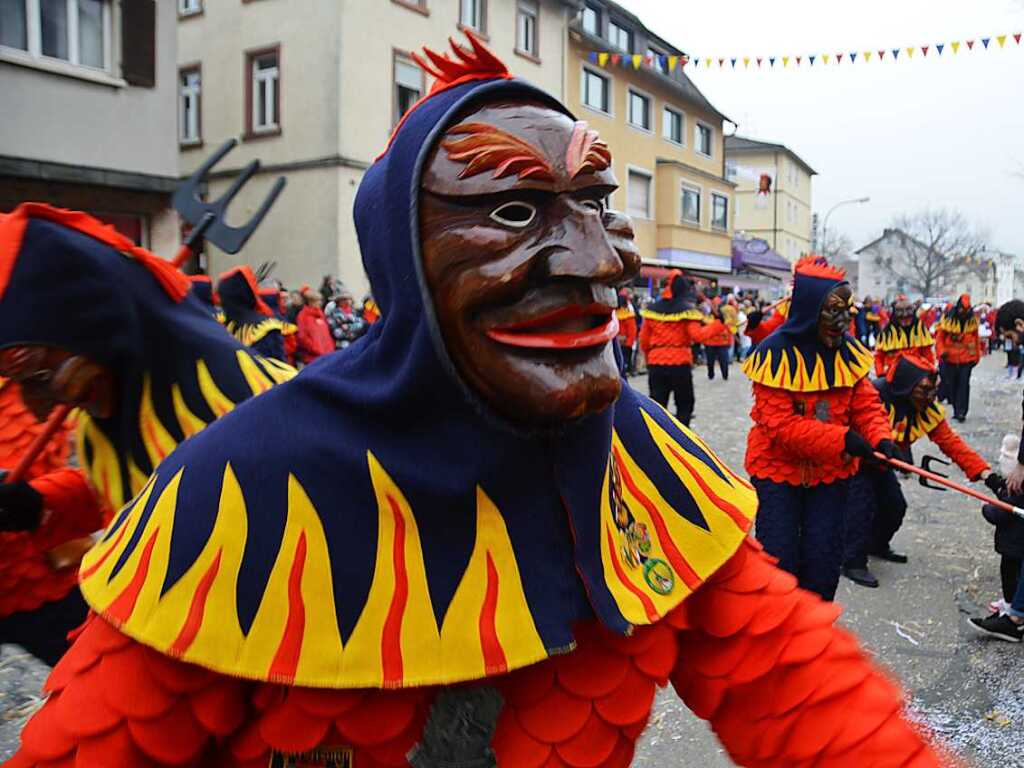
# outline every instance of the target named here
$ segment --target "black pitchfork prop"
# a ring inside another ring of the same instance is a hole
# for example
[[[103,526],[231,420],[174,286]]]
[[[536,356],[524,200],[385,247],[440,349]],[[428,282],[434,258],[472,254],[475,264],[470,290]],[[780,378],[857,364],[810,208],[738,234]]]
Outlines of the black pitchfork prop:
[[[231,254],[237,253],[256,230],[277,199],[286,183],[285,177],[278,177],[266,198],[248,222],[238,227],[230,226],[225,219],[227,206],[246,183],[261,167],[260,160],[253,160],[242,169],[225,193],[215,200],[207,202],[199,198],[201,187],[211,169],[227,155],[238,143],[237,139],[229,139],[184,182],[177,188],[172,199],[172,206],[193,227],[172,263],[179,268],[193,255],[199,242],[205,238],[222,250]]]

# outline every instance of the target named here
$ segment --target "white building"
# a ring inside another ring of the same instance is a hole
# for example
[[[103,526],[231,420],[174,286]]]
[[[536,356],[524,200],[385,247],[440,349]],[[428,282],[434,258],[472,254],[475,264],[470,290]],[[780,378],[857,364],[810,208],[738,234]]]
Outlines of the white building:
[[[172,256],[179,241],[177,217],[168,205],[178,178],[175,101],[177,64],[176,45],[176,11],[172,2],[149,0],[3,0],[0,4],[0,86],[4,107],[0,127],[0,211],[10,210],[28,199],[88,211],[163,255]]]
[[[428,79],[408,54],[427,45],[440,52],[448,48],[448,37],[460,38],[460,28],[475,28],[516,74],[561,97],[564,92],[564,65],[568,17],[579,3],[562,0],[179,0],[179,132],[182,172],[187,175],[226,138],[241,137],[243,143],[228,156],[209,186],[211,198],[220,194],[244,164],[257,157],[264,163],[263,172],[252,179],[234,203],[236,221],[248,218],[279,174],[287,176],[288,186],[244,251],[234,258],[209,247],[209,272],[214,275],[238,262],[278,261],[274,275],[290,286],[318,283],[324,274],[336,274],[356,293],[367,288],[351,214],[355,193],[364,172],[384,148],[391,130],[404,111],[427,91]]]

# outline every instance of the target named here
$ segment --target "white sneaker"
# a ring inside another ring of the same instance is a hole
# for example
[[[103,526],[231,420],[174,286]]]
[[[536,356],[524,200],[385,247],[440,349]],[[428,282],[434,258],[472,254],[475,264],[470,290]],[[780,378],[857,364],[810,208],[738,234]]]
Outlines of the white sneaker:
[[[1007,615],[1010,607],[1008,603],[1003,599],[998,599],[990,602],[988,606],[992,612],[1001,615]]]

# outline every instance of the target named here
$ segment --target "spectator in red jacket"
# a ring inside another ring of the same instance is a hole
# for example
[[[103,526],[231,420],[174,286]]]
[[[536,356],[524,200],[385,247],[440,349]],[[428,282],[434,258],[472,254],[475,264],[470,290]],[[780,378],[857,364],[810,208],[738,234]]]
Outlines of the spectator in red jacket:
[[[297,352],[299,360],[304,364],[309,364],[321,356],[334,351],[335,345],[327,320],[321,306],[322,300],[319,294],[308,289],[303,295],[305,304],[298,314],[296,320],[298,328],[298,345]]]
[[[874,382],[887,412],[893,439],[902,454],[909,455],[912,444],[925,435],[973,481],[981,479],[991,483],[995,490],[1002,487],[1003,479],[991,473],[988,463],[964,442],[948,424],[943,408],[935,401],[937,372],[929,358],[906,353],[891,366],[885,378]],[[891,540],[902,524],[907,504],[894,470],[886,467],[863,466],[851,484],[850,503],[848,508],[846,552],[843,574],[856,583],[868,587],[878,587],[878,580],[868,568],[868,555],[896,563],[907,563],[907,556],[892,549]]]
[[[615,313],[619,323],[619,334],[617,340],[623,356],[623,371],[626,376],[631,375],[634,371],[634,351],[638,335],[637,318],[627,292],[623,290],[618,295],[618,307]]]
[[[887,418],[874,388],[866,377],[873,364],[871,353],[848,333],[853,297],[843,271],[828,264],[822,257],[808,256],[797,263],[788,320],[753,351],[743,368],[754,383],[753,425],[748,438],[746,466],[760,498],[756,534],[768,553],[778,558],[782,567],[797,576],[801,586],[831,600],[835,595],[843,558],[842,546],[847,480],[858,470],[860,459],[870,459],[876,449],[890,456],[894,450]]]

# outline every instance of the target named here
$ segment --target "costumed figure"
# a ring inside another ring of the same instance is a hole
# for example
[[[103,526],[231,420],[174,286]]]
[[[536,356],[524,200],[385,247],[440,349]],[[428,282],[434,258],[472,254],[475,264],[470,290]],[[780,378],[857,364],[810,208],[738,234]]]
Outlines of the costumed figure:
[[[225,326],[232,336],[264,358],[271,358],[284,363],[286,359],[284,336],[287,324],[272,308],[278,306],[277,301],[269,306],[260,296],[256,276],[247,264],[226,271],[219,276],[217,290],[225,317]]]
[[[223,324],[225,321],[224,313],[219,304],[219,298],[212,284],[212,280],[208,275],[202,274],[188,275],[192,285],[192,292],[208,312],[219,322]]]
[[[848,479],[856,473],[861,460],[880,450],[891,457],[893,448],[888,420],[868,376],[872,365],[871,353],[848,333],[852,296],[844,272],[816,256],[808,256],[797,262],[788,320],[749,355],[742,369],[753,382],[754,404],[751,414],[754,423],[747,440],[746,467],[759,496],[757,538],[784,569],[798,576],[800,585],[831,601],[837,588],[843,557],[843,513]]]
[[[790,301],[787,297],[776,304],[770,312],[755,310],[747,314],[747,322],[745,334],[751,339],[751,343],[755,347],[783,324],[788,316]]]
[[[618,307],[615,314],[619,324],[619,334],[617,338],[624,362],[623,369],[626,376],[631,375],[635,370],[635,364],[634,355],[638,334],[637,316],[627,292],[623,290],[618,293]]]
[[[224,331],[190,290],[190,282],[177,269],[86,214],[27,202],[0,222],[0,332],[0,374],[14,379],[21,387],[23,397],[39,419],[61,404],[80,406],[76,419],[76,455],[91,484],[106,506],[116,511],[140,492],[154,468],[182,441],[241,402],[294,375],[294,371],[279,362],[258,357]]]
[[[710,322],[702,329],[705,349],[709,380],[713,380],[715,376],[715,368],[716,362],[719,367],[723,380],[728,380],[731,351],[735,337],[733,333],[726,324],[722,312],[722,305],[713,305],[711,311]]]
[[[966,420],[969,407],[971,374],[980,357],[980,346],[978,320],[973,311],[969,294],[960,295],[955,305],[942,316],[935,334],[936,351],[939,358],[939,400],[952,403],[954,412],[953,418],[962,422]]]
[[[280,286],[273,285],[266,286],[262,285],[258,287],[257,295],[272,311],[275,317],[282,322],[281,332],[286,362],[290,365],[294,365],[297,346],[297,326],[293,323],[288,321],[285,301],[286,295]]]
[[[639,334],[639,345],[645,356],[648,372],[649,389],[652,399],[666,408],[670,397],[674,395],[677,419],[688,427],[693,414],[695,403],[692,370],[694,358],[692,344],[704,342],[708,332],[703,323],[704,315],[697,307],[697,296],[691,280],[678,270],[672,270],[667,286],[660,299],[640,312],[643,320]]]
[[[17,643],[49,666],[55,664],[67,649],[67,634],[83,622],[88,609],[77,588],[78,562],[92,540],[82,540],[105,525],[100,503],[80,470],[68,466],[71,428],[66,422],[51,438],[21,480],[13,483],[0,475],[0,644]],[[9,379],[0,379],[0,468],[13,469],[45,427],[23,403],[19,384]],[[42,405],[31,394],[40,384],[26,383],[32,405]],[[53,374],[66,377],[68,369]]]
[[[455,48],[454,61],[431,53],[419,63],[435,78],[430,93],[410,110],[360,184],[354,211],[365,270],[385,313],[361,342],[240,407],[177,449],[134,502],[121,512],[83,564],[83,593],[96,612],[47,683],[48,700],[26,727],[11,768],[59,764],[137,766],[501,766],[505,768],[627,767],[659,686],[671,681],[687,703],[710,722],[737,763],[747,766],[940,766],[939,757],[901,712],[900,693],[835,622],[839,610],[801,590],[746,535],[756,504],[752,489],[662,408],[625,385],[615,365],[616,287],[638,273],[640,261],[628,219],[603,207],[616,185],[606,144],[553,98],[512,75],[472,36],[472,49]]]
[[[889,419],[893,439],[900,454],[910,462],[911,445],[925,435],[973,481],[984,480],[995,491],[1001,490],[1004,481],[999,475],[991,473],[989,465],[950,428],[941,405],[936,402],[937,372],[931,359],[906,352],[890,368],[885,377],[874,382]],[[851,482],[843,574],[862,586],[877,587],[879,582],[868,566],[868,555],[895,563],[907,563],[907,556],[891,549],[892,538],[902,525],[907,506],[897,475],[891,467],[864,464]]]
[[[891,319],[877,338],[875,349],[875,374],[880,377],[885,377],[890,369],[903,355],[912,354],[933,364],[935,361],[934,340],[927,326],[917,317],[914,304],[903,294],[898,294],[893,301]]]

